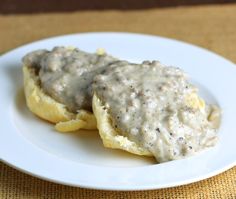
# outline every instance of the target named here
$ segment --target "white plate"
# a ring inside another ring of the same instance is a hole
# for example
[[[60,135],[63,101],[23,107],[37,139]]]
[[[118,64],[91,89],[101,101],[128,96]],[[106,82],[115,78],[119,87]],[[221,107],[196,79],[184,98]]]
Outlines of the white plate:
[[[0,156],[2,161],[22,171],[38,177],[59,183],[75,186],[99,189],[116,190],[134,190],[155,189],[176,186],[198,181],[213,176],[234,166],[236,161],[236,136],[235,132],[236,94],[235,90],[236,80],[236,68],[233,63],[213,53],[198,47],[174,40],[153,36],[123,33],[88,33],[62,36],[39,41],[26,45],[11,51],[0,57],[0,111]],[[145,59],[152,60],[160,60],[163,64],[179,66],[191,75],[193,81],[200,87],[201,94],[211,103],[217,103],[223,110],[222,124],[219,133],[220,141],[216,147],[190,158],[159,164],[155,164],[153,159],[136,156],[117,150],[105,149],[96,131],[90,132],[86,131],[64,134],[56,132],[51,124],[45,122],[32,115],[26,107],[22,89],[21,57],[30,51],[41,48],[51,49],[55,45],[77,46],[83,50],[93,52],[99,47],[103,47],[111,54],[124,59],[137,62]]]

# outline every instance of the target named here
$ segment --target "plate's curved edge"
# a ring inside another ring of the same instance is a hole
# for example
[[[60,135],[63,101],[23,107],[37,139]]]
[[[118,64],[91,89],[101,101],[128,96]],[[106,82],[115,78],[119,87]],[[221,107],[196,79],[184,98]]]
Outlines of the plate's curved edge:
[[[212,51],[201,46],[186,42],[187,41],[178,40],[174,38],[169,38],[162,36],[151,34],[140,33],[134,32],[121,32],[123,31],[117,32],[106,32],[100,31],[102,32],[84,32],[76,33],[61,35],[57,35],[40,39],[33,42],[29,42],[22,45],[18,46],[12,50],[7,51],[2,54],[0,54],[0,59],[4,56],[11,52],[30,45],[33,45],[39,42],[44,42],[48,40],[54,39],[58,39],[63,37],[74,36],[79,36],[96,35],[100,34],[101,35],[107,34],[111,35],[112,34],[117,35],[117,34],[122,35],[126,35],[133,36],[131,35],[150,37],[155,38],[159,38],[165,40],[175,42],[179,44],[183,44],[185,45],[194,47],[206,52],[212,55],[221,57],[225,61],[235,65],[236,63],[235,63],[231,60],[230,60],[225,57],[221,55],[216,52]]]
[[[134,186],[130,187],[124,186],[119,187],[117,186],[110,186],[112,187],[105,186],[99,185],[101,186],[93,186],[90,184],[78,184],[62,181],[55,179],[49,178],[46,176],[38,175],[34,173],[28,171],[24,169],[11,164],[1,159],[2,162],[12,168],[31,176],[54,183],[68,186],[84,188],[89,189],[99,190],[112,191],[139,191],[152,190],[165,189],[169,188],[178,187],[191,184],[197,182],[203,181],[220,174],[236,166],[236,161],[233,163],[219,170],[212,172],[207,175],[199,176],[199,177],[192,180],[187,180],[180,183],[180,182],[173,183],[169,184],[165,184],[161,186],[151,185],[143,186],[143,184],[141,189],[139,186]]]

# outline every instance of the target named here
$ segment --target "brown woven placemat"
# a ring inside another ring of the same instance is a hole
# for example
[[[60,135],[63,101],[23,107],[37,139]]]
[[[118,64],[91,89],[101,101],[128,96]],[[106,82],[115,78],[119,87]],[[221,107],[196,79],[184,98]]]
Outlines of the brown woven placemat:
[[[51,36],[70,33],[97,31],[125,31],[146,33],[159,35],[178,39],[193,43],[204,47],[214,51],[236,62],[236,4],[231,4],[227,5],[201,6],[193,7],[156,9],[133,11],[89,11],[69,13],[26,15],[12,15],[0,16],[0,54],[27,42]],[[13,198],[53,198],[57,199],[62,198],[135,198],[139,199],[148,198],[156,198],[203,199],[207,198],[228,199],[236,199],[236,167],[209,179],[188,185],[173,188],[150,191],[132,192],[123,192],[103,191],[75,188],[56,184],[48,182],[29,176],[0,163],[0,198],[6,199]]]

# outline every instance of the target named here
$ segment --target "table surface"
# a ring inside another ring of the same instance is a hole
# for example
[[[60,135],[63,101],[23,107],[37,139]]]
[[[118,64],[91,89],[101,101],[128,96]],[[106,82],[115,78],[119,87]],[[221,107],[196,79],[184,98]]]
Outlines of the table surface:
[[[225,5],[220,5],[196,6],[169,8],[160,8],[140,10],[125,11],[117,10],[91,11],[84,11],[65,13],[7,15],[0,15],[0,54],[23,44],[44,38],[53,36],[73,33],[103,31],[111,31],[134,32],[151,34],[173,38],[195,44],[204,47],[217,53],[235,62],[236,62],[236,4],[229,4]],[[122,192],[108,191],[102,191],[78,188],[60,185],[35,178],[13,169],[0,162],[0,199],[11,198],[57,198],[136,198],[140,199],[145,198],[187,198],[191,199],[208,198],[232,198],[236,199],[236,167],[212,178],[188,185],[172,188],[149,191]]]

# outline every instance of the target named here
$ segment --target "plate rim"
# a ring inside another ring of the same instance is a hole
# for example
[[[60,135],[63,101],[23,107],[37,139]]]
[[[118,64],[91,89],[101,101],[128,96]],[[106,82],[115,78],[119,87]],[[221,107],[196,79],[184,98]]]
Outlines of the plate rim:
[[[24,169],[25,168],[18,167],[4,160],[0,159],[0,161],[10,167],[27,175],[29,175],[35,177],[39,179],[58,184],[68,186],[89,189],[107,191],[149,191],[154,190],[171,188],[178,187],[186,185],[189,185],[198,182],[204,181],[221,174],[226,171],[231,169],[234,168],[236,163],[232,163],[225,167],[224,167],[220,170],[214,171],[202,176],[200,176],[197,178],[186,180],[181,182],[181,184],[178,182],[167,184],[160,186],[152,185],[142,186],[142,189],[138,186],[128,187],[127,188],[121,187],[118,188],[114,186],[109,187],[100,185],[99,187],[97,186],[92,186],[91,184],[85,185],[87,184],[81,184],[79,185],[75,183],[71,183],[63,181],[64,180],[53,179],[46,176],[40,175],[38,175],[34,173]]]

